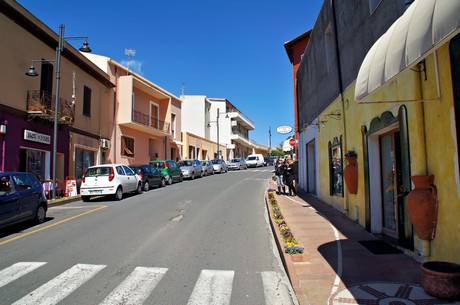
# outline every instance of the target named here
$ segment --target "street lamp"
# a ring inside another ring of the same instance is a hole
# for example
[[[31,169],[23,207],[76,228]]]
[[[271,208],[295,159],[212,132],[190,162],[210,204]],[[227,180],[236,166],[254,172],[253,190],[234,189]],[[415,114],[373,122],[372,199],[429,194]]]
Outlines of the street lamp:
[[[217,131],[217,159],[220,159],[220,154],[219,137],[220,134],[219,129],[219,122],[220,114],[226,114],[225,118],[229,118],[228,113],[225,112],[221,113],[220,112],[219,108],[217,108],[217,112],[216,121],[210,121],[207,126],[209,128],[211,127],[210,123],[216,123]]]
[[[60,89],[60,72],[61,54],[64,49],[64,40],[79,39],[85,39],[83,46],[79,50],[82,52],[91,52],[87,40],[88,36],[76,36],[64,37],[64,26],[62,23],[60,26],[58,46],[56,49],[56,58],[55,62],[56,68],[56,83],[54,123],[53,155],[53,171],[52,194],[52,199],[55,199],[56,191],[56,166],[57,162],[56,158],[57,154],[57,146],[58,124],[59,101]],[[26,75],[34,77],[38,76],[35,70],[34,62],[42,61],[53,62],[48,60],[32,60],[32,64],[28,72],[26,72]]]

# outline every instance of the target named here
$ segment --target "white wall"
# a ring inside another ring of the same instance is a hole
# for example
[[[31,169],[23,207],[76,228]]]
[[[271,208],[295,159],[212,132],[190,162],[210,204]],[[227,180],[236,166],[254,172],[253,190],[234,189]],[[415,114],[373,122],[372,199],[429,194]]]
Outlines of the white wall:
[[[315,179],[316,189],[316,195],[318,195],[320,191],[319,173],[318,171],[319,167],[318,154],[318,130],[310,125],[305,131],[299,134],[298,166],[299,184],[300,188],[306,191],[308,190],[308,184],[307,161],[307,144],[312,141],[316,142],[315,148],[315,152],[314,165],[316,168],[316,175]]]
[[[193,134],[206,139],[206,127],[207,129],[205,102],[207,96],[191,95],[185,95],[181,97],[182,101],[182,130]],[[211,126],[213,125],[211,122]]]

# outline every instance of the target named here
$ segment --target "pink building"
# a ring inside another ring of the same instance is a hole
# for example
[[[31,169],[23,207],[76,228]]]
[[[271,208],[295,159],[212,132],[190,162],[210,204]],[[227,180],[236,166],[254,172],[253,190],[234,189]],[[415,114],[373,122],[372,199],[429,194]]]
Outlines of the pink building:
[[[116,89],[111,92],[111,105],[108,109],[108,123],[111,127],[112,132],[109,141],[106,146],[108,153],[107,163],[120,163],[128,165],[133,164],[146,163],[156,159],[168,159],[177,160],[181,159],[182,144],[181,135],[181,100],[177,97],[120,64],[107,57],[93,54],[85,54],[88,58],[108,74],[112,82],[116,84]]]

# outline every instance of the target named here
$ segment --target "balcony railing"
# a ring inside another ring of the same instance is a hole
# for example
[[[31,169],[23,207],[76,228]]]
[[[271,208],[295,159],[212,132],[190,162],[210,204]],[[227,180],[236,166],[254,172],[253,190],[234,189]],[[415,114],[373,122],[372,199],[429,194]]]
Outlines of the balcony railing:
[[[237,127],[232,127],[232,134],[241,136],[243,138],[249,140],[249,138],[247,132],[245,132],[241,131],[241,129]]]
[[[170,127],[170,123],[158,119],[140,112],[133,110],[132,113],[132,120],[137,123],[168,133],[169,133]]]
[[[27,91],[27,108],[28,116],[32,119],[36,117],[54,122],[55,114],[55,95],[45,91],[35,90],[31,91]],[[58,124],[64,124],[71,125],[74,123],[75,111],[75,107],[74,103],[68,101],[62,98],[59,99],[58,120]]]

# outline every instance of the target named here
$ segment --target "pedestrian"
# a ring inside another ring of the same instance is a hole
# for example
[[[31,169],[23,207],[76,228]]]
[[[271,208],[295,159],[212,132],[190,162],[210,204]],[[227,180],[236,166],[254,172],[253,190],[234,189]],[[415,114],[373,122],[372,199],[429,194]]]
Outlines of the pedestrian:
[[[277,179],[278,190],[277,194],[282,194],[280,193],[286,194],[284,180],[284,176],[286,169],[286,165],[284,164],[282,159],[280,158],[278,161],[275,171],[276,181]]]
[[[285,175],[286,185],[288,186],[289,190],[289,196],[296,196],[297,194],[296,190],[294,186],[295,170],[295,166],[291,158],[287,158],[287,161]]]

